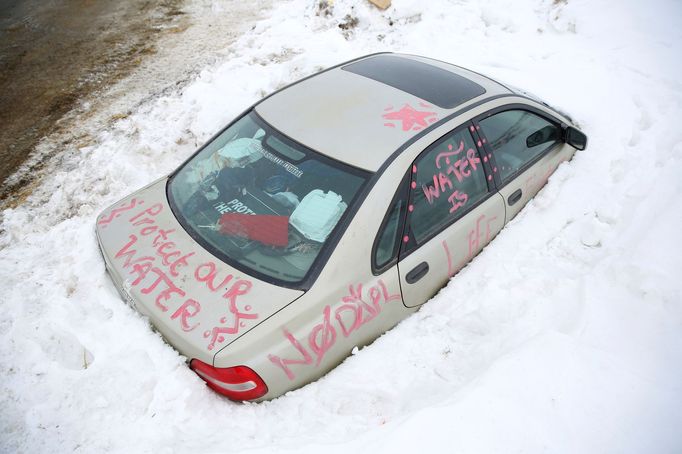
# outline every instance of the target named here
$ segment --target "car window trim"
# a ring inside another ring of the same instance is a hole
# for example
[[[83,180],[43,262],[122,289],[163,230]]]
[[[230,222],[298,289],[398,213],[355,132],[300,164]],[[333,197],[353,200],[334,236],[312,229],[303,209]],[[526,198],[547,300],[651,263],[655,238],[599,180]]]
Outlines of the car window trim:
[[[379,276],[396,264],[397,264],[400,253],[400,243],[404,233],[407,214],[407,205],[409,194],[409,181],[410,173],[408,169],[397,188],[375,236],[371,251],[371,269],[374,276]],[[392,258],[385,265],[378,266],[376,262],[376,255],[381,236],[385,229],[395,204],[402,197],[405,203],[400,209],[398,230],[396,239],[397,247]]]
[[[515,103],[496,107],[484,113],[473,118],[472,121],[481,140],[485,151],[490,155],[489,164],[493,167],[497,166],[495,152],[490,145],[489,141],[483,132],[483,128],[480,125],[480,121],[502,112],[513,110],[520,110],[529,112],[536,115],[558,127],[560,130],[564,130],[565,123],[541,110],[527,104]],[[507,181],[502,181],[499,172],[493,172],[493,181],[498,192],[515,180],[522,174],[535,165],[551,151],[565,142],[560,139],[549,145],[529,161],[512,174]]]

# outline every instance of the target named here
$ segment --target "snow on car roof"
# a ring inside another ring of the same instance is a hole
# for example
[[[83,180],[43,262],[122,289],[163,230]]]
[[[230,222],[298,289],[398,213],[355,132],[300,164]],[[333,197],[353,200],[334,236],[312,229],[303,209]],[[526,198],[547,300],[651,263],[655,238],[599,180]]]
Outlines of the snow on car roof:
[[[271,125],[293,139],[321,153],[363,169],[375,171],[390,157],[392,153],[412,137],[460,108],[498,94],[510,92],[506,87],[479,74],[445,63],[425,58],[398,54],[380,54],[366,57],[346,65],[333,68],[287,87],[264,100],[256,106],[257,113]]]

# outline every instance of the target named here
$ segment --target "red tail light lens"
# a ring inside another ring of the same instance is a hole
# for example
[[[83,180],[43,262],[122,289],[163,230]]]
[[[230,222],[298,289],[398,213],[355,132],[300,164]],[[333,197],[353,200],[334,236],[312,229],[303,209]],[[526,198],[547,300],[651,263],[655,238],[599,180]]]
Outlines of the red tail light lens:
[[[237,366],[226,368],[216,368],[197,359],[192,359],[190,363],[190,368],[196,372],[207,384],[212,389],[230,399],[239,401],[252,400],[261,397],[267,393],[268,389],[265,383],[260,376],[247,366]]]

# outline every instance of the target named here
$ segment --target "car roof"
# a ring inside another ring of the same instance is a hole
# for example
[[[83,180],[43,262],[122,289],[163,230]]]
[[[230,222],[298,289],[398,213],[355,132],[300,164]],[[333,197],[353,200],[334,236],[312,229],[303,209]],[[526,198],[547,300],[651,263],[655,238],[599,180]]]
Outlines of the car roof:
[[[374,172],[400,147],[414,136],[438,121],[461,109],[497,95],[512,93],[506,87],[482,75],[453,65],[422,57],[389,53],[370,55],[319,73],[295,83],[271,95],[256,105],[255,110],[270,125],[296,141],[323,154],[356,167]]]

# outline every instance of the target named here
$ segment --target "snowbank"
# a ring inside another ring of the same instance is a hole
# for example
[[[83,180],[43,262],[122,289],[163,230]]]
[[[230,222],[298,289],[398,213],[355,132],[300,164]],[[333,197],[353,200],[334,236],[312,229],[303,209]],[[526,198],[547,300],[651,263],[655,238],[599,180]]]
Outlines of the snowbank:
[[[383,13],[363,0],[337,0],[321,10],[318,1],[284,1],[227,51],[225,60],[206,69],[182,91],[152,99],[99,135],[94,145],[67,148],[61,160],[23,206],[2,213],[0,241],[0,450],[11,452],[239,452],[252,449],[258,452],[407,452],[680,452],[682,411],[682,247],[679,233],[682,222],[682,92],[680,54],[682,38],[682,8],[678,2],[489,0],[480,2],[397,0]],[[423,309],[317,382],[269,403],[235,405],[213,393],[117,294],[105,272],[93,232],[94,217],[108,204],[173,169],[214,131],[257,99],[293,80],[357,55],[382,50],[416,53],[449,61],[528,89],[577,118],[590,138],[589,148],[559,168],[544,189],[498,238]]]

